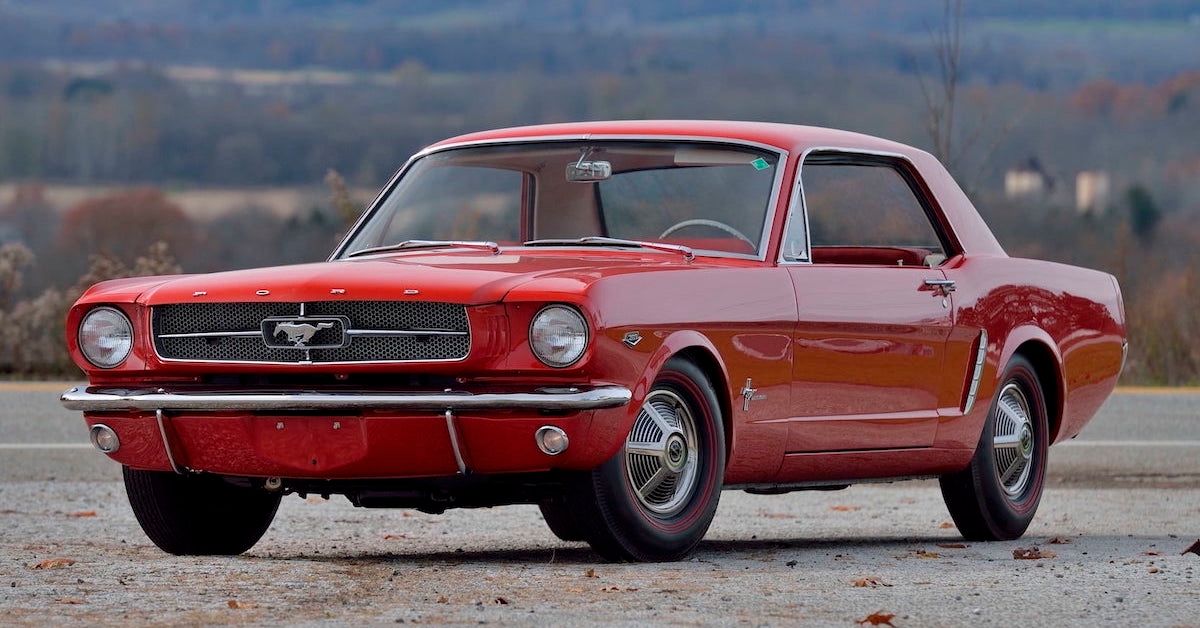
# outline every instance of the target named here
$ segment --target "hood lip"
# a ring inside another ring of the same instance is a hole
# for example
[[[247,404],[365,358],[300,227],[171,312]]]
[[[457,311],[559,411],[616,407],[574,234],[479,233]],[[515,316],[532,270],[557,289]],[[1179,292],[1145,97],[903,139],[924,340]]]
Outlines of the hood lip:
[[[618,249],[591,247],[585,252],[576,247],[513,247],[501,253],[508,257],[491,267],[485,262],[498,258],[488,252],[432,250],[389,252],[358,258],[168,276],[142,287],[135,299],[132,294],[120,295],[138,304],[148,306],[178,303],[280,302],[358,300],[441,300],[471,306],[504,303],[513,291],[528,283],[556,276],[579,281],[577,289],[582,296],[589,285],[609,271],[629,272],[633,269],[652,271],[695,269],[732,264],[739,265],[760,264],[750,259],[712,259],[688,263],[677,253],[636,248]],[[474,275],[448,282],[444,279],[460,272]],[[400,288],[421,289],[421,296],[401,293]],[[392,268],[397,270],[395,283],[387,279]],[[359,272],[350,264],[371,264]],[[348,288],[350,293],[334,292],[341,284]],[[258,294],[258,290],[270,290],[270,294]],[[523,258],[534,263],[519,263]]]

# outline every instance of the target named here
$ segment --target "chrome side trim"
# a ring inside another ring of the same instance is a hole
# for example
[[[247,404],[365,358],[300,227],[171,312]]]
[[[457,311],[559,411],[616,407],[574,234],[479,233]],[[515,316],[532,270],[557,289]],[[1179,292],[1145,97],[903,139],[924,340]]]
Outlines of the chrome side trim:
[[[444,414],[450,441],[459,474],[465,475],[469,472],[461,450],[461,446],[453,411],[447,409]]]
[[[225,410],[268,411],[342,409],[401,409],[442,411],[457,410],[519,409],[573,411],[619,407],[628,404],[632,397],[631,390],[621,386],[601,386],[590,389],[543,389],[531,392],[499,393],[472,393],[464,391],[448,391],[437,393],[413,392],[299,392],[277,391],[249,392],[171,392],[161,389],[72,388],[61,395],[60,402],[69,410],[89,412],[102,411],[153,411],[159,414],[162,433],[161,416],[162,411],[221,411]]]
[[[987,353],[988,337],[986,330],[981,330],[978,342],[979,343],[972,371],[972,376],[970,385],[963,409],[963,414],[967,414],[971,411],[976,400],[979,386],[983,372]]]
[[[759,250],[755,256],[697,249],[697,255],[708,257],[765,260],[773,234],[773,229],[784,174],[790,154],[789,150],[780,146],[725,136],[693,135],[619,134],[589,134],[576,134],[515,137],[460,142],[426,147],[409,158],[381,190],[330,255],[327,261],[338,261],[348,245],[379,208],[383,200],[395,187],[416,161],[431,154],[449,150],[480,146],[598,140],[603,141],[647,141],[680,142],[691,141],[753,148],[773,153],[778,156],[762,234],[759,240]]]

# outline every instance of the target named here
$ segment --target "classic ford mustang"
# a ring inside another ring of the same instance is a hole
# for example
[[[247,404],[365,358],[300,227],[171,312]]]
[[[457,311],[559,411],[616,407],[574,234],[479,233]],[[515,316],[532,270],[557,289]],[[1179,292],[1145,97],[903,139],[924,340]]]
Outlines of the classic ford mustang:
[[[538,504],[551,531],[564,540],[588,542],[606,560],[672,560],[687,555],[707,532],[723,488],[765,493],[842,488],[859,481],[938,476],[948,509],[964,537],[976,540],[1014,539],[1027,529],[1043,491],[1049,445],[1075,436],[1112,392],[1126,356],[1124,312],[1117,281],[1106,273],[1008,256],[946,170],[928,153],[883,139],[821,128],[745,122],[641,121],[546,125],[469,134],[427,147],[404,165],[325,263],[199,275],[146,277],[103,282],[88,290],[68,314],[66,342],[91,384],[62,394],[65,407],[83,412],[95,447],[122,465],[129,501],[145,533],[163,550],[177,554],[236,554],[253,546],[270,525],[283,494],[343,494],[356,506],[416,508],[428,512],[519,503]]]

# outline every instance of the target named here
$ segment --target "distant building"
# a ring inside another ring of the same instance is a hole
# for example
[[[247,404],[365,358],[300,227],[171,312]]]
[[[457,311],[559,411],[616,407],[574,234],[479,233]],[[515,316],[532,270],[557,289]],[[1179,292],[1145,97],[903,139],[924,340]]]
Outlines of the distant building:
[[[1053,187],[1053,180],[1045,171],[1039,160],[1035,157],[1030,157],[1028,160],[1008,170],[1005,175],[1005,196],[1010,199],[1040,199],[1046,197]]]
[[[1096,213],[1104,211],[1109,206],[1111,186],[1110,177],[1107,171],[1080,171],[1076,176],[1075,190],[1076,194],[1076,210],[1081,213]]]

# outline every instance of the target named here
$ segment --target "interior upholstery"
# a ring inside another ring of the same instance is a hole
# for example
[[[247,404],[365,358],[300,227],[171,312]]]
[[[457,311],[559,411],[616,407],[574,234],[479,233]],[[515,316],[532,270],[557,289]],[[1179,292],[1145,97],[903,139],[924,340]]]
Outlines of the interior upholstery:
[[[934,252],[926,249],[914,247],[860,246],[813,246],[811,252],[812,262],[816,264],[835,264],[903,266],[925,266],[927,258]]]

